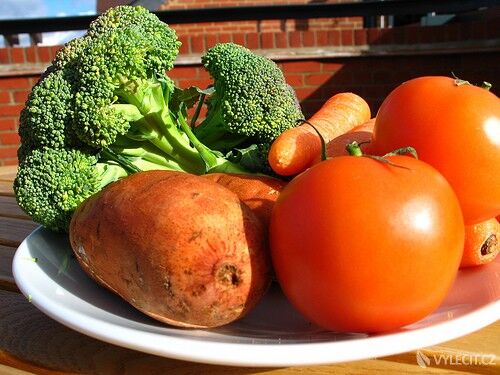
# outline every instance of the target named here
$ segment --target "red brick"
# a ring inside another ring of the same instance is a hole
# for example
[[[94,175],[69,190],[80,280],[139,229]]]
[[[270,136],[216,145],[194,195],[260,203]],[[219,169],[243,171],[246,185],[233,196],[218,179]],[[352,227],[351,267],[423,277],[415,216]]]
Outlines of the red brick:
[[[308,87],[306,88],[296,88],[295,91],[299,101],[301,101],[309,97],[315,93],[317,89],[316,87]]]
[[[14,102],[16,103],[20,103],[24,104],[25,103],[30,92],[28,91],[15,91],[14,93],[13,91]]]
[[[474,22],[472,25],[472,35],[473,39],[486,39],[487,37],[486,23],[484,22]]]
[[[222,33],[217,35],[217,42],[220,43],[228,43],[232,41],[232,39],[231,34],[226,33]],[[208,45],[207,46],[208,48]]]
[[[460,28],[459,24],[448,24],[450,25],[446,25],[443,31],[445,41],[456,41],[460,40]]]
[[[312,47],[316,45],[315,37],[315,33],[311,31],[303,31],[302,34],[302,42],[304,47]]]
[[[199,67],[197,68],[196,69],[196,77],[198,77],[200,79],[210,79],[210,75],[207,70],[203,67]]]
[[[341,30],[341,42],[343,46],[350,46],[354,45],[354,41],[353,30]]]
[[[260,34],[261,38],[261,48],[268,49],[270,49],[274,48],[274,37],[273,33],[262,33]]]
[[[288,74],[288,72],[285,72],[285,76],[286,82],[290,85],[295,88],[303,86],[304,83],[303,76],[302,74]]]
[[[372,78],[372,82],[378,85],[385,83],[390,83],[392,80],[392,73],[391,71],[383,70],[375,70],[371,72]],[[360,77],[356,73],[356,78]]]
[[[366,45],[367,43],[367,30],[365,29],[358,29],[354,30],[354,44],[357,45]]]
[[[24,106],[25,105],[11,104],[7,105],[0,105],[0,116],[19,116],[20,113]]]
[[[305,77],[305,84],[309,86],[320,86],[332,79],[332,74],[320,73],[322,74],[306,74]]]
[[[322,97],[322,98],[318,100],[314,99],[306,99],[302,102],[301,103],[301,108],[303,113],[306,118],[310,117],[313,114],[317,112],[328,97]]]
[[[332,85],[345,84],[351,85],[357,81],[353,79],[353,75],[355,75],[355,73],[350,69],[342,69],[337,72],[333,77],[333,79],[328,82],[328,85]]]
[[[343,68],[344,64],[339,63],[335,62],[330,62],[326,61],[321,64],[321,71],[326,72],[338,71],[339,70]]]
[[[168,72],[168,76],[173,79],[189,79],[196,78],[198,77],[197,72],[197,68],[190,66],[175,66],[172,70]]]
[[[205,49],[204,44],[204,40],[203,35],[198,35],[196,36],[192,36],[190,40],[190,47],[191,53],[200,53],[204,52]]]
[[[490,38],[497,39],[500,34],[500,22],[498,22],[498,18],[496,17],[486,21],[487,37],[488,38]]]
[[[463,22],[465,23],[461,23],[461,36],[462,40],[468,40],[472,39],[473,35],[473,31],[472,24],[469,22]]]
[[[379,44],[377,43],[380,36],[380,29],[376,28],[371,28],[367,29],[367,43],[370,45]]]
[[[29,46],[31,47],[26,48],[25,52],[26,54],[26,62],[31,63],[36,63],[38,60],[37,47],[33,46]]]
[[[17,147],[0,147],[0,161],[3,159],[17,158]],[[4,162],[7,160],[3,160]]]
[[[420,27],[414,26],[407,26],[409,27],[405,27],[405,42],[408,44],[415,44],[419,42],[420,34],[419,36],[419,31]]]
[[[329,44],[332,46],[340,46],[341,44],[340,34],[340,30],[331,30],[329,31],[328,32],[328,36]]]
[[[364,89],[364,95],[368,98],[381,98],[385,97],[388,93],[388,89],[380,85],[375,85],[371,86],[366,86]]]
[[[301,32],[297,31],[293,31],[288,33],[288,41],[289,47],[294,48],[298,48],[302,46],[301,36]]]
[[[52,56],[51,47],[45,46],[42,46],[38,47],[38,52],[39,60],[42,62],[51,62],[52,58]]]
[[[372,73],[370,69],[363,69],[365,70],[356,71],[355,76],[357,82],[364,83],[364,84],[373,82],[372,79]]]
[[[257,49],[259,49],[259,33],[249,33],[247,34],[246,43],[246,47],[252,50]]]
[[[276,32],[278,33],[274,33],[274,41],[276,48],[287,48],[288,44],[287,43],[287,33],[283,32]]]
[[[10,48],[0,48],[0,64],[7,64],[11,62],[10,55]]]
[[[325,30],[319,30],[317,31],[316,32],[316,44],[319,46],[327,46],[329,45],[328,38],[328,32]]]
[[[18,77],[20,78],[0,78],[0,89],[15,89],[24,88],[29,89],[33,86],[28,78],[24,78]]]
[[[394,43],[395,44],[404,44],[405,42],[405,33],[403,28],[401,27],[396,27],[392,29],[391,30],[392,35]]]
[[[305,60],[302,60],[298,61],[290,61],[283,64],[283,70],[288,73],[289,72],[298,72],[302,73],[309,72],[319,72],[321,68],[321,63],[317,61]]]
[[[16,145],[20,143],[20,139],[19,135],[15,132],[10,133],[10,132],[6,133],[0,133],[0,144],[7,145]]]
[[[205,48],[207,49],[211,48],[217,44],[218,39],[216,34],[206,34],[205,37]]]
[[[381,29],[379,29],[379,36],[377,42],[377,44],[393,44],[394,42],[394,37],[391,29],[385,28]]]
[[[182,87],[186,87],[195,86],[203,89],[208,87],[209,86],[213,83],[212,80],[208,79],[195,79],[189,78],[184,80],[180,80],[181,86]]]
[[[26,57],[24,52],[24,48],[19,47],[15,47],[11,49],[11,59],[12,63],[25,63],[26,61]]]
[[[13,118],[0,118],[0,131],[13,131],[16,129],[17,121]]]
[[[232,35],[233,43],[244,46],[245,44],[246,46],[245,38],[245,34],[243,33],[235,33]]]
[[[10,103],[11,101],[11,96],[9,92],[7,91],[0,91],[0,103]]]
[[[17,165],[18,163],[18,161],[17,156],[12,158],[7,158],[2,161],[0,159],[0,161],[4,166],[13,165]]]
[[[179,50],[179,54],[185,55],[183,54],[189,54],[189,40],[188,36],[184,35],[179,36],[179,38],[181,42],[181,46]]]

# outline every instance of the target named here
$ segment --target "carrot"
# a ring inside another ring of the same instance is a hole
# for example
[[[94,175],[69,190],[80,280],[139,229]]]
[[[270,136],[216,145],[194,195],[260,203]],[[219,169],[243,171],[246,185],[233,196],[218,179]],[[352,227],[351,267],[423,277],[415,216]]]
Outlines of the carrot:
[[[285,186],[287,182],[268,176],[253,176],[237,174],[215,173],[210,173],[203,176],[225,187],[237,195],[240,200],[248,206],[267,228],[269,223],[271,212],[275,202],[281,191]]]
[[[326,153],[328,158],[344,155],[349,155],[346,149],[346,145],[356,141],[360,146],[363,154],[370,154],[370,145],[369,143],[372,139],[374,123],[374,119],[371,119],[363,124],[357,126],[347,133],[339,135],[326,144]],[[313,165],[319,162],[322,160],[321,155],[317,155],[314,160]]]
[[[465,226],[465,239],[464,250],[460,266],[461,268],[466,267],[475,266],[488,263],[495,259],[500,249],[499,241],[500,239],[500,224],[495,217],[476,224]]]
[[[312,165],[315,159],[321,152],[321,141],[313,127],[305,123],[299,126],[287,130],[277,137],[271,146],[268,155],[268,161],[272,169],[279,175],[290,176],[301,172]],[[338,136],[347,132],[356,126],[362,124],[370,119],[371,115],[370,109],[366,101],[357,95],[349,92],[337,94],[328,99],[323,105],[308,121],[316,128],[327,143]]]
[[[372,133],[373,133],[374,128],[376,119],[376,117],[374,117],[365,122],[360,125],[355,126],[354,128],[349,131],[349,133],[351,132],[366,131]]]

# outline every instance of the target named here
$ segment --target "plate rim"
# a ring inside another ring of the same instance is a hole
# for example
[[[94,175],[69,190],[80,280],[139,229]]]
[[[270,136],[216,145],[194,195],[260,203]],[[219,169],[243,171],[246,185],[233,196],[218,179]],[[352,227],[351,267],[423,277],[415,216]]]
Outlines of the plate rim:
[[[80,333],[108,343],[150,354],[180,360],[210,364],[232,366],[259,367],[280,367],[322,365],[370,359],[409,352],[455,339],[485,327],[500,319],[500,299],[495,300],[461,316],[427,326],[415,329],[346,340],[305,343],[232,343],[216,341],[194,340],[187,337],[175,337],[159,333],[142,331],[115,323],[102,321],[79,311],[72,310],[48,297],[40,294],[33,298],[33,287],[25,280],[24,273],[23,253],[29,250],[28,240],[37,234],[43,227],[38,227],[25,238],[16,250],[12,265],[14,279],[22,294],[29,298],[34,306],[49,317]],[[145,338],[140,344],[126,338],[137,335]],[[155,346],[158,340],[165,341],[171,345],[161,347]],[[120,336],[114,336],[109,333],[117,330],[122,332]]]

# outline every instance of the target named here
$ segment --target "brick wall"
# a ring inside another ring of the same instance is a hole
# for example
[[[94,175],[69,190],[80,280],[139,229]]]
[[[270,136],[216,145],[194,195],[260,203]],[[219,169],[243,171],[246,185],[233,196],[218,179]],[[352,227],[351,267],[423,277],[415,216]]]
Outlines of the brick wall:
[[[283,70],[287,80],[295,89],[306,115],[313,113],[327,98],[337,92],[346,91],[356,92],[367,100],[375,114],[384,97],[397,85],[406,80],[421,75],[449,75],[453,73],[474,83],[479,83],[485,80],[493,83],[493,91],[498,94],[500,83],[498,68],[500,60],[500,21],[493,19],[487,22],[479,22],[423,28],[417,27],[406,27],[390,29],[355,29],[326,33],[305,31],[281,33],[249,33],[243,36],[238,33],[230,34],[230,38],[194,35],[183,39],[184,45],[176,66],[169,74],[182,88],[191,85],[207,86],[210,82],[209,76],[199,64],[199,53],[217,42],[231,40],[257,50],[275,59]],[[59,47],[35,47],[23,48],[0,48],[0,165],[17,163],[16,152],[19,141],[17,134],[18,118],[28,93]],[[293,48],[300,45],[307,47]]]
[[[283,32],[299,30],[308,31],[362,28],[362,17],[353,17],[349,18],[339,17],[337,18],[329,18],[298,20],[291,19],[287,20],[240,21],[211,23],[200,23],[189,25],[175,25],[175,28],[180,36],[195,35],[210,33],[227,34],[238,32],[242,33],[253,32]],[[311,3],[326,2],[331,3],[356,2],[352,0],[261,0],[169,0],[164,5],[160,6],[159,10],[180,9],[213,8],[218,7],[228,7],[270,5],[305,4]]]

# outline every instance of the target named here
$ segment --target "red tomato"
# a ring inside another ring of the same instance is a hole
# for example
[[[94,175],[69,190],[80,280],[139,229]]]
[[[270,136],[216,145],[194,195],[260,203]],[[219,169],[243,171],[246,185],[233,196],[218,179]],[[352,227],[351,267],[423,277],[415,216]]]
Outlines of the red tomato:
[[[398,87],[386,98],[377,114],[372,143],[372,152],[382,154],[407,145],[415,148],[420,159],[429,163],[439,170],[450,183],[458,196],[466,223],[471,224],[482,221],[500,214],[500,175],[497,171],[500,161],[500,100],[492,93],[482,88],[467,84],[458,85],[456,80],[446,77],[421,77],[404,83]]]
[[[309,320],[329,330],[349,332],[378,332],[392,330],[421,319],[438,307],[446,295],[457,273],[464,243],[464,223],[457,198],[447,181],[433,168],[425,163],[408,156],[396,156],[386,158],[401,167],[392,166],[366,157],[339,156],[317,164],[291,181],[281,193],[273,209],[270,226],[270,248],[277,279],[289,301]]]

